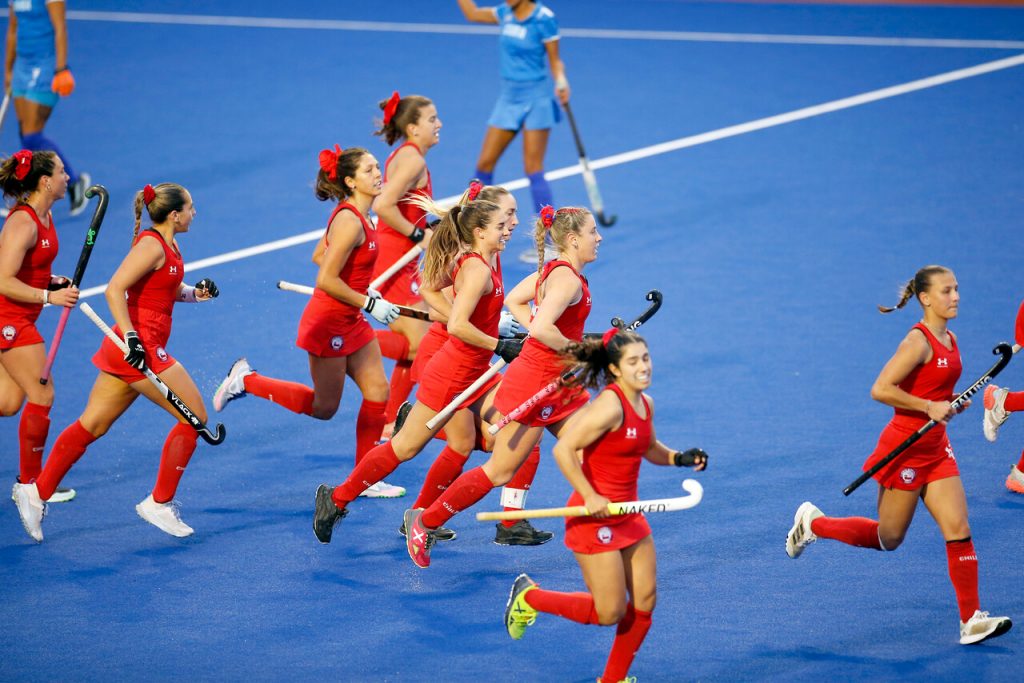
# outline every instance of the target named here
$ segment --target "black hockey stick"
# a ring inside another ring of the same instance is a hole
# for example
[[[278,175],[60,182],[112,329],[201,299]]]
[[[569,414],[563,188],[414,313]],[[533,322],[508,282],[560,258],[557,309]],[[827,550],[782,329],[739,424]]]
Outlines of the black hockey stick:
[[[959,411],[967,400],[992,380],[1009,362],[1013,355],[1013,348],[1008,344],[1004,342],[997,345],[993,350],[993,354],[1000,355],[1000,359],[981,377],[957,397],[951,404],[954,411]],[[939,423],[934,420],[930,420],[920,428],[892,451],[854,481],[843,490],[843,494],[847,496],[916,442],[926,433]]]
[[[72,279],[72,286],[79,287],[89,260],[99,230],[104,218],[109,198],[106,188],[97,184],[89,187],[84,194],[88,199],[99,194],[99,200],[89,226],[84,245],[80,254]],[[72,308],[64,308],[58,323],[45,365],[39,380],[40,384],[47,385],[54,361]]]
[[[662,293],[658,290],[650,290],[647,294],[645,298],[652,303],[644,313],[627,326],[621,318],[616,317],[611,320],[612,326],[621,330],[634,331],[650,319],[660,308],[662,304]]]
[[[617,216],[613,215],[609,216],[605,215],[603,202],[594,173],[591,169],[570,105],[567,101],[563,106],[567,116],[578,153],[585,187],[594,213],[601,226],[610,227],[616,222]]]
[[[174,408],[193,428],[206,442],[212,445],[217,445],[223,442],[225,438],[225,430],[223,424],[216,424],[216,435],[212,432],[178,396],[147,366],[143,366],[142,372]],[[83,303],[80,308],[101,330],[112,341],[126,354],[128,349],[125,343],[96,313],[88,303]]]

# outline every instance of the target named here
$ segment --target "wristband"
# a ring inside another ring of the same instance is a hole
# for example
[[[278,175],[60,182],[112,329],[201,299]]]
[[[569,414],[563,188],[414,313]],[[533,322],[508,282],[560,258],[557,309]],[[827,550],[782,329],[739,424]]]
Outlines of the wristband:
[[[563,75],[556,78],[555,82],[555,86],[557,90],[563,90],[568,89],[569,85],[567,78]]]
[[[418,227],[414,227],[412,233],[410,233],[409,238],[412,242],[418,244],[423,240],[425,236],[425,232],[422,228]]]
[[[42,301],[43,305],[45,305],[49,304],[49,291],[46,289],[42,289]]]
[[[195,287],[186,285],[184,285],[181,290],[179,296],[179,300],[186,303],[197,303],[198,301],[195,291]]]

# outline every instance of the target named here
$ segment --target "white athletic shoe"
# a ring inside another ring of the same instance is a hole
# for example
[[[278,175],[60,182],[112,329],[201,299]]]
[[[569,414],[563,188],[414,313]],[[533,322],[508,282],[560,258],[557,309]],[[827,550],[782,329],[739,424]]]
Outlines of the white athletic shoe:
[[[254,372],[244,357],[235,361],[225,379],[220,383],[213,396],[213,406],[216,412],[221,412],[229,401],[246,396],[246,392],[243,379]]]
[[[359,497],[376,498],[396,498],[406,496],[406,488],[399,486],[391,485],[383,481],[379,481],[359,494]]]
[[[181,520],[177,504],[173,501],[161,504],[156,502],[151,494],[136,506],[136,510],[140,517],[168,534],[178,537],[187,537],[195,531]]]
[[[76,496],[76,491],[71,488],[64,488],[58,487],[50,498],[45,502],[50,503],[60,503],[72,501]]]
[[[990,617],[988,612],[977,610],[967,622],[960,622],[960,644],[964,645],[975,644],[1004,634],[1012,628],[1012,621],[1007,617]]]
[[[44,502],[40,497],[35,482],[27,484],[15,483],[12,490],[12,499],[16,504],[23,526],[28,534],[37,542],[42,542],[43,536],[41,525],[47,509]]]
[[[1019,494],[1024,494],[1024,473],[1015,464],[1011,466],[1010,472],[1005,482],[1006,489]]]
[[[999,428],[1008,418],[1009,414],[1004,408],[1005,396],[1009,393],[1007,388],[1000,388],[995,385],[991,384],[985,390],[983,397],[984,412],[983,417],[983,432],[986,439],[991,442],[996,442]]]
[[[797,559],[806,547],[818,539],[811,529],[811,524],[814,519],[825,516],[823,512],[810,502],[804,502],[798,508],[794,517],[794,524],[787,535],[786,546],[786,551],[790,558]]]

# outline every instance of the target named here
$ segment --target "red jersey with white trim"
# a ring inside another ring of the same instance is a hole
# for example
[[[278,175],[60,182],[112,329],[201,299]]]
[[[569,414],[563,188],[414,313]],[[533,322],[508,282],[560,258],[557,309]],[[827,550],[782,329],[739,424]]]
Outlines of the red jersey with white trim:
[[[481,255],[474,252],[460,255],[457,260],[452,275],[453,283],[456,279],[460,269],[467,259],[474,258],[478,259],[488,267],[491,275],[492,292],[482,296],[469,318],[469,322],[483,333],[493,337],[497,337],[501,311],[504,303],[504,295],[501,270],[500,257],[496,257],[496,267],[491,269]],[[493,355],[494,351],[469,344],[458,338],[450,335],[447,344],[451,344],[456,350],[467,356],[475,359],[482,358],[486,361]],[[458,296],[457,291],[453,285],[453,293]]]
[[[394,254],[394,258],[380,264],[381,272],[393,263],[415,245],[410,238],[387,224],[382,218],[378,216],[378,228],[382,250],[389,255]],[[426,221],[426,211],[408,200],[417,196],[432,199],[432,183],[429,168],[426,172],[426,184],[420,188],[414,188],[406,192],[398,201],[397,207],[402,216],[411,224],[421,228],[425,227]],[[386,184],[388,177],[388,169],[392,161],[399,151],[410,146],[423,156],[419,149],[414,143],[407,141],[394,150],[385,161],[383,179]]]
[[[352,250],[337,276],[357,293],[366,293],[372,278],[372,272],[378,256],[377,232],[366,218],[355,206],[347,202],[340,202],[332,213],[328,223],[327,233],[335,217],[343,210],[352,211],[360,220],[364,235],[363,243]],[[315,288],[313,296],[307,308],[307,312],[313,310],[318,314],[337,315],[350,318],[361,317],[361,308],[339,301],[320,288]],[[330,248],[325,232],[326,249]]]
[[[127,290],[127,304],[131,319],[136,320],[138,309],[145,309],[170,316],[177,298],[179,288],[183,280],[184,272],[182,256],[175,245],[166,243],[161,235],[153,229],[147,229],[139,234],[133,242],[133,246],[146,237],[154,238],[161,246],[165,255],[164,264],[160,269],[148,272]]]
[[[948,334],[953,348],[946,348],[923,323],[917,323],[911,328],[919,330],[924,334],[932,349],[932,358],[929,362],[915,367],[898,386],[903,390],[916,397],[932,401],[951,401],[954,395],[955,386],[962,372],[962,363],[956,340],[952,333]],[[911,427],[916,430],[930,419],[922,412],[900,408],[896,408],[892,424]],[[934,430],[945,432],[945,425],[939,423]]]
[[[613,502],[623,502],[637,499],[639,469],[644,455],[650,448],[653,434],[650,403],[647,397],[641,394],[646,415],[640,416],[627,399],[619,386],[613,383],[606,388],[617,395],[623,410],[623,421],[620,427],[605,434],[584,449],[582,468],[584,474],[596,491]],[[574,506],[573,498],[583,499],[575,492],[568,503]]]
[[[545,264],[535,286],[535,301],[540,301],[540,290],[548,275],[557,267],[567,267],[579,278],[581,285],[580,299],[566,308],[555,322],[555,327],[569,340],[577,342],[582,341],[584,326],[592,306],[592,301],[587,279],[565,260],[554,260]],[[520,356],[525,356],[548,366],[555,375],[565,370],[564,358],[555,350],[532,337],[527,337]]]
[[[51,278],[51,266],[58,253],[59,246],[56,229],[52,216],[48,213],[49,227],[39,219],[34,209],[26,204],[17,204],[10,212],[7,221],[18,212],[26,212],[36,224],[37,235],[36,242],[25,254],[21,267],[16,275],[17,279],[34,288],[47,289]],[[42,303],[30,303],[15,301],[0,295],[0,315],[4,320],[13,319],[29,320],[33,321],[37,319],[43,307]]]

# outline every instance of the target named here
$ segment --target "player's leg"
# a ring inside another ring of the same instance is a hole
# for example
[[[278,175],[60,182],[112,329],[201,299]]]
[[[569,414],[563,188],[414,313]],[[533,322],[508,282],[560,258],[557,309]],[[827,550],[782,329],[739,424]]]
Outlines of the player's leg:
[[[620,681],[626,679],[628,671],[650,628],[656,600],[656,554],[652,537],[648,536],[621,551],[625,572],[626,585],[630,596],[630,600],[622,617],[617,623],[616,634],[601,681]]]
[[[493,184],[493,173],[498,161],[514,138],[517,131],[504,129],[492,126],[488,126],[486,130],[476,165],[475,176],[486,185]]]
[[[554,204],[549,184],[544,175],[544,162],[550,133],[550,129],[525,129],[523,133],[523,154],[524,170],[530,184],[530,190],[535,212],[539,211],[542,206]]]
[[[7,371],[3,364],[2,359],[6,351],[0,351],[0,417],[10,417],[16,415],[21,409],[25,401],[26,397],[24,392]]]
[[[84,194],[92,180],[87,173],[77,173],[66,156],[54,140],[45,135],[44,130],[52,111],[58,100],[58,96],[50,90],[49,84],[36,84],[24,90],[20,89],[17,67],[13,85],[15,110],[19,123],[19,130],[22,147],[33,151],[44,150],[54,151],[62,160],[65,170],[69,177],[68,192],[72,215],[76,215],[85,209],[87,201]]]
[[[46,360],[46,351],[42,342],[11,348],[0,352],[0,363],[8,380],[7,384],[12,385],[12,396],[4,399],[11,407],[23,397],[27,398],[19,424],[19,482],[27,483],[37,478],[40,473],[43,453],[50,426],[49,414],[54,398],[53,384],[41,385],[39,379]]]
[[[349,356],[347,372],[361,390],[363,398],[357,417],[355,463],[359,463],[378,441],[386,419],[385,410],[388,400],[389,387],[382,363],[381,351],[378,343],[374,340]],[[381,480],[364,490],[360,495],[364,497],[381,498],[393,498],[405,495],[405,489],[399,486],[395,486]]]
[[[382,355],[395,361],[390,380],[390,389],[385,412],[386,423],[394,423],[398,408],[408,399],[414,385],[411,374],[411,368],[421,341],[429,329],[430,322],[407,317],[400,317],[389,326],[390,330],[381,330],[376,333],[381,346]],[[422,310],[427,310],[426,306],[421,300],[409,306]]]

